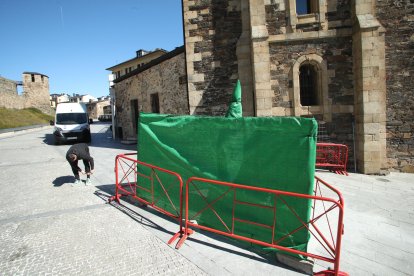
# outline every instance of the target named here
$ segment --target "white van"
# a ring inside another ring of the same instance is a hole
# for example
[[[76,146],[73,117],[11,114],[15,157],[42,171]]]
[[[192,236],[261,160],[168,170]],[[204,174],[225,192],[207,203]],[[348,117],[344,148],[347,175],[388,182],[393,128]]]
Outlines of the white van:
[[[56,112],[54,124],[54,132],[53,132],[55,144],[59,144],[64,142],[73,141],[80,141],[88,143],[92,142],[91,141],[91,137],[89,121],[86,105],[83,103],[59,103],[56,108]]]

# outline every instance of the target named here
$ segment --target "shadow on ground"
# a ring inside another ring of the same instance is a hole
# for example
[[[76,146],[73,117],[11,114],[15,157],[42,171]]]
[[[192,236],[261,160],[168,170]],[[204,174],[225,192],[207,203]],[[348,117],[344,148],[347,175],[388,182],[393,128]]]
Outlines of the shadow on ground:
[[[176,220],[159,212],[152,208],[139,202],[131,197],[122,197],[120,204],[114,200],[109,201],[112,195],[115,195],[115,184],[110,185],[102,185],[95,187],[100,190],[95,191],[95,195],[120,211],[142,225],[173,236],[177,232],[172,232],[159,225],[147,217],[122,204],[122,202],[126,202],[138,208],[140,208],[153,215],[157,216],[174,223],[177,224],[177,231],[179,230],[179,226]],[[198,239],[195,239],[190,235],[187,239],[193,242],[219,250],[244,257],[252,260],[277,266],[292,271],[300,272],[279,262],[276,260],[274,251],[266,251],[261,249],[253,244],[240,242],[223,236],[199,229],[196,230],[201,234],[219,242],[233,246],[256,254],[258,255],[254,255],[242,252],[216,244]],[[174,247],[178,240],[177,240],[170,246]]]
[[[67,176],[62,176],[58,177],[52,182],[54,186],[55,187],[59,187],[65,184],[70,184],[74,182],[75,180],[74,176],[69,176],[69,175]]]

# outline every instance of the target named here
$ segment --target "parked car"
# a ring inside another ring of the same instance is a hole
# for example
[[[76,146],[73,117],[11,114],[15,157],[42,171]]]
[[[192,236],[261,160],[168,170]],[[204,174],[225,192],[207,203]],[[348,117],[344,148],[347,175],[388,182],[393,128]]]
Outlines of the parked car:
[[[98,116],[98,120],[103,122],[107,122],[112,120],[112,115],[110,114],[106,114]]]

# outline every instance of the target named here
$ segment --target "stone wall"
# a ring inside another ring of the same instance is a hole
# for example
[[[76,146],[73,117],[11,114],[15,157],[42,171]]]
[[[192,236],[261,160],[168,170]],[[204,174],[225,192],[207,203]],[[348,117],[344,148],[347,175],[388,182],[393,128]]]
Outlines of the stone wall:
[[[189,87],[190,114],[215,115],[224,115],[230,101],[234,86],[238,78],[237,47],[237,43],[242,31],[242,25],[240,1],[202,0],[184,1],[184,19],[186,43],[187,61],[187,68]]]
[[[0,92],[3,93],[7,93],[13,95],[17,95],[17,88],[18,82],[1,77],[0,78]]]
[[[109,108],[110,111],[110,104],[109,100],[103,100],[105,101],[91,102],[87,104],[89,118],[96,119],[98,119],[100,115],[108,114],[106,112],[105,114],[105,109]]]
[[[23,97],[18,95],[17,86],[18,85],[16,81],[15,81],[0,77],[0,107],[20,109],[24,108],[25,104],[24,98]]]
[[[293,108],[292,104],[292,100],[289,96],[289,91],[291,80],[289,77],[289,73],[295,62],[299,57],[314,54],[321,56],[327,62],[328,74],[328,97],[331,101],[332,105],[353,105],[354,100],[353,95],[352,52],[352,42],[351,37],[334,37],[309,41],[289,41],[278,43],[272,43],[270,46],[272,89],[274,91],[273,104],[274,107],[282,107]]]
[[[414,73],[414,2],[407,0],[383,0],[377,2],[377,16],[386,31],[385,39],[386,47],[386,75],[387,97],[387,149],[388,165],[392,171],[414,172],[414,81],[413,83]]]
[[[290,41],[270,44],[270,55],[271,79],[273,95],[273,111],[276,115],[289,116],[294,116],[294,100],[292,96],[292,87],[293,81],[291,72],[298,57],[316,55],[320,56],[326,62],[327,70],[326,74],[327,86],[327,95],[320,107],[311,107],[307,110],[302,108],[299,115],[307,117],[315,117],[319,122],[323,122],[326,130],[325,142],[339,143],[347,145],[350,151],[349,158],[349,168],[353,169],[354,165],[354,160],[353,149],[354,145],[353,110],[354,99],[352,41],[351,37],[334,37],[316,40]],[[330,106],[324,109],[323,106]]]
[[[384,174],[388,168],[401,171],[414,171],[413,110],[414,97],[412,92],[414,28],[413,0],[367,0],[361,1],[349,0],[315,1],[318,5],[310,14],[298,15],[296,11],[296,0],[183,0],[189,90],[190,112],[196,114],[223,115],[236,78],[241,80],[243,93],[242,104],[250,109],[243,115],[256,116],[300,116],[313,117],[324,123],[325,139],[331,142],[347,144],[350,152],[348,168],[356,165],[359,172],[370,174]],[[318,86],[315,90],[318,98],[317,104],[313,103],[309,106],[301,106],[299,70],[304,65],[314,68]]]
[[[22,95],[18,95],[17,88],[17,82],[3,78],[0,78],[0,107],[19,109],[28,108],[33,107],[38,109],[47,114],[52,114],[52,110],[50,104],[49,82],[49,78],[44,75],[36,73],[25,72],[23,75],[23,91]]]
[[[155,65],[149,64],[149,68],[139,71],[134,72],[128,77],[116,83],[113,89],[115,90],[116,128],[122,128],[122,135],[123,139],[136,138],[137,134],[137,115],[134,111],[143,112],[152,112],[151,101],[151,95],[157,93],[159,98],[159,103],[160,113],[167,114],[189,114],[188,107],[188,96],[186,87],[185,58],[182,50],[180,53]]]

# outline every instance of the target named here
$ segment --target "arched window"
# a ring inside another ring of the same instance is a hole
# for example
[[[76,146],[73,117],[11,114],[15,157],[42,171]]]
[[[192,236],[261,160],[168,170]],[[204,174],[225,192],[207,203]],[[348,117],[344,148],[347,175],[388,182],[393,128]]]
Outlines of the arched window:
[[[305,63],[300,66],[299,73],[300,100],[300,104],[303,106],[312,106],[319,105],[319,96],[318,89],[319,85],[318,80],[318,73],[314,65],[310,63]]]
[[[293,65],[290,76],[292,82],[292,86],[291,90],[293,99],[293,115],[296,116],[323,114],[322,119],[327,122],[331,122],[331,105],[328,96],[328,73],[326,61],[320,56],[316,54],[309,54],[299,57]]]

